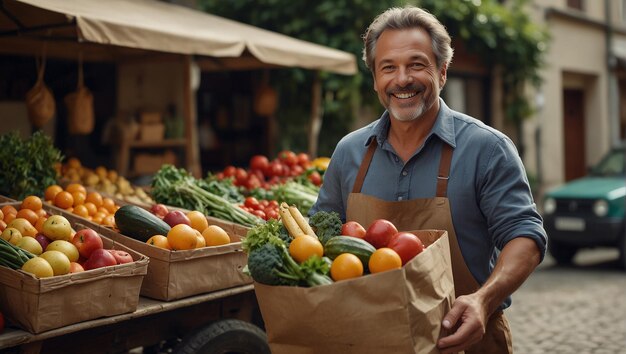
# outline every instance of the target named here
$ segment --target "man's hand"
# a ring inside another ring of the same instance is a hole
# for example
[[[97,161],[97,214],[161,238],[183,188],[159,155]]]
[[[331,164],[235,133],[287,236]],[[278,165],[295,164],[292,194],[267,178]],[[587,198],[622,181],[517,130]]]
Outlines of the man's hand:
[[[444,318],[442,324],[445,330],[450,334],[438,340],[438,346],[443,354],[456,353],[468,349],[471,345],[480,341],[485,333],[485,330],[488,319],[487,309],[477,293],[458,297],[450,310]]]
[[[438,340],[438,347],[445,353],[454,353],[468,348],[482,339],[490,315],[496,311],[505,298],[513,293],[527,278],[539,263],[540,259],[540,252],[536,244],[531,238],[519,237],[508,242],[504,247],[498,258],[496,265],[491,275],[479,290],[472,294],[458,297],[445,317],[442,323],[445,330],[451,330],[453,333]]]

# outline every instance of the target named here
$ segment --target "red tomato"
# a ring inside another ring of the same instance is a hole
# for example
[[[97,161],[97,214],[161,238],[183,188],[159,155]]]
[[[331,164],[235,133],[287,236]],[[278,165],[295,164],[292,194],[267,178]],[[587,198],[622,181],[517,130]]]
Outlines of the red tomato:
[[[278,177],[282,176],[284,172],[284,168],[283,164],[279,161],[275,160],[270,163],[268,170],[266,174],[270,177]]]
[[[290,175],[293,177],[299,176],[299,175],[303,174],[305,170],[304,169],[302,166],[298,165],[295,165],[291,167],[290,171]]]
[[[319,186],[322,184],[322,178],[318,171],[314,171],[308,175],[308,178],[314,185]]]
[[[298,158],[296,154],[292,151],[287,150],[283,150],[278,154],[279,159],[289,166],[293,166],[297,164],[298,164]]]
[[[244,203],[245,206],[254,210],[258,209],[260,204],[259,205],[259,201],[254,197],[246,197]]]
[[[341,234],[346,236],[350,236],[363,239],[365,238],[366,232],[365,228],[362,225],[355,221],[348,221],[342,225]]]
[[[262,155],[254,155],[251,159],[249,163],[250,167],[250,169],[264,171],[267,167],[269,164],[269,160],[266,156]]]
[[[269,202],[269,206],[276,208],[280,207],[279,206],[279,205],[278,201],[274,200],[270,200]]]
[[[268,220],[269,219],[274,219],[278,220],[279,219],[279,215],[278,211],[274,209],[269,209],[269,208],[265,210],[265,212]]]
[[[260,210],[252,210],[251,213],[256,216],[265,220],[267,220],[267,217],[264,211]]]
[[[306,168],[308,167],[310,163],[310,159],[308,154],[304,153],[298,153],[297,155],[298,165],[299,165],[304,168]]]
[[[387,246],[395,251],[399,254],[402,260],[402,264],[405,264],[418,254],[424,250],[424,245],[420,239],[415,235],[411,233],[407,232],[399,232],[394,235],[390,239]]]
[[[246,170],[242,168],[236,168],[235,177],[236,182],[240,185],[244,185],[247,182],[248,174]]]
[[[230,165],[224,168],[223,173],[224,177],[234,177],[236,172],[236,167]]]
[[[245,183],[244,182],[244,187],[250,190],[261,187],[261,180],[254,174],[250,174],[247,179]]]
[[[371,244],[376,248],[388,247],[387,245],[392,236],[398,232],[397,228],[390,221],[383,219],[377,219],[370,225],[366,231],[365,240]]]

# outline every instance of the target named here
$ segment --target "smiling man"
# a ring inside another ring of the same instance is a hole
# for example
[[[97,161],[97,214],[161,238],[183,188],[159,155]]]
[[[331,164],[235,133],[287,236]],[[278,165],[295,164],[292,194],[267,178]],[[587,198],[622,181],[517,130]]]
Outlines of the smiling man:
[[[339,142],[333,154],[317,201],[310,211],[311,215],[320,210],[339,212],[343,220],[355,220],[366,227],[376,218],[387,218],[401,230],[434,229],[447,230],[449,235],[456,299],[441,325],[449,334],[440,338],[438,345],[442,353],[452,353],[464,350],[468,353],[512,353],[511,334],[503,312],[511,303],[510,295],[522,284],[544,257],[546,246],[546,235],[532,197],[524,168],[514,145],[508,137],[478,120],[448,108],[439,95],[446,82],[447,71],[453,56],[450,37],[442,24],[428,12],[416,7],[391,8],[374,19],[364,35],[364,61],[373,74],[374,88],[385,111],[378,120],[349,134]],[[362,205],[384,207],[384,215],[374,215],[363,211]]]

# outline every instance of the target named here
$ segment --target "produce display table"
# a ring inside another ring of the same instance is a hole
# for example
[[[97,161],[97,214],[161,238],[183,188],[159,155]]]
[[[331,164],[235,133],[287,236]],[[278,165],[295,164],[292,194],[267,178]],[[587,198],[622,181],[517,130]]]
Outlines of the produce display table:
[[[231,288],[193,296],[173,301],[161,301],[140,297],[138,307],[134,312],[86,321],[37,334],[7,327],[0,337],[0,350],[15,347],[19,353],[37,353],[41,352],[69,353],[123,352],[137,347],[155,345],[163,340],[175,337],[182,337],[214,321],[228,318],[242,320],[251,323],[255,321],[257,306],[252,283]]]

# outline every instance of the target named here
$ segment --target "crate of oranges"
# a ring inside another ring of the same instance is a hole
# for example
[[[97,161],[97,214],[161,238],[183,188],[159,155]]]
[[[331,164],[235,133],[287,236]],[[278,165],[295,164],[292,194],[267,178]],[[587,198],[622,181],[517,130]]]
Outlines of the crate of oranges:
[[[80,183],[69,183],[64,187],[57,185],[51,185],[46,188],[44,194],[45,202],[49,204],[86,220],[92,223],[109,227],[114,227],[114,213],[120,206],[114,199],[104,196],[99,192],[94,190],[89,190]]]

